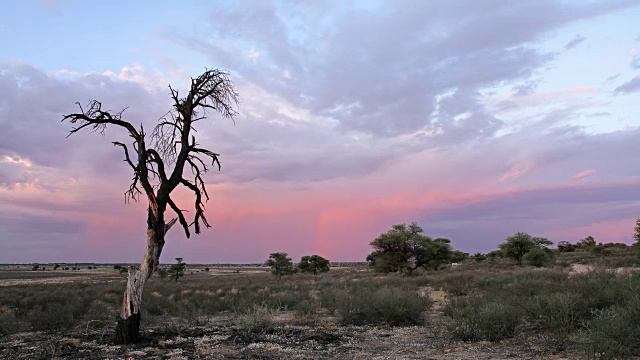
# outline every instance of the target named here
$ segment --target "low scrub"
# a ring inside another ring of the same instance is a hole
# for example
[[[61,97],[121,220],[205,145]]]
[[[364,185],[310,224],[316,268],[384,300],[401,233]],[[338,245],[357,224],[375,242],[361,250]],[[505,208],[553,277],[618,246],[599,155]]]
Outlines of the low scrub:
[[[410,325],[423,323],[424,319],[423,314],[432,304],[431,300],[418,296],[417,292],[405,289],[386,287],[378,289],[364,286],[344,288],[340,295],[340,299],[337,303],[337,312],[343,324],[355,324],[355,325],[383,323],[396,326],[401,325]]]
[[[585,352],[588,358],[595,359],[619,359],[635,358],[640,356],[640,295],[635,294],[627,304],[614,306],[606,309],[595,310],[593,319],[586,324],[585,328],[576,333],[574,339]]]
[[[255,305],[253,308],[237,315],[234,322],[235,327],[234,330],[234,338],[241,342],[254,342],[264,334],[273,330],[272,312],[266,306],[260,305]]]
[[[451,301],[445,308],[445,314],[452,318],[447,327],[454,338],[464,341],[480,341],[484,340],[493,341],[497,341],[514,336],[518,327],[521,323],[523,313],[522,310],[515,306],[505,302],[491,301],[485,299],[474,297],[475,298],[459,299]]]

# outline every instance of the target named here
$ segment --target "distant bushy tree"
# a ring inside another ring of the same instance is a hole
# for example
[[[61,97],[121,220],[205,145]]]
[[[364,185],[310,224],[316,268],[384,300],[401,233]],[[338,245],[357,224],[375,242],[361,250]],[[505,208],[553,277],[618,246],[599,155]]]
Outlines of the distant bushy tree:
[[[438,238],[431,241],[427,240],[420,241],[416,245],[415,268],[420,267],[428,267],[437,270],[444,265],[452,262],[452,252],[449,239]]]
[[[452,250],[450,256],[449,261],[453,263],[458,263],[463,261],[469,258],[469,254],[458,250]]]
[[[504,256],[515,260],[519,266],[522,266],[522,261],[525,254],[536,248],[543,248],[554,243],[549,240],[541,237],[534,237],[526,233],[519,232],[514,235],[507,238],[505,242],[499,245],[500,250]]]
[[[281,252],[271,253],[269,259],[264,264],[272,268],[272,272],[278,280],[284,275],[289,275],[295,273],[295,269],[292,260],[287,253]]]
[[[476,253],[471,257],[477,262],[481,262],[487,259],[487,256],[481,253]]]
[[[587,237],[579,241],[576,245],[577,248],[590,251],[597,245],[595,239],[591,236],[587,236]]]
[[[575,252],[577,246],[568,242],[569,241],[559,241],[557,247],[558,252]]]
[[[184,276],[184,273],[186,266],[182,258],[178,257],[180,258],[175,258],[175,259],[177,263],[170,266],[169,271],[170,276],[174,279],[175,282],[177,282],[179,278]]]
[[[311,256],[303,256],[298,266],[298,271],[305,273],[313,273],[315,276],[319,273],[328,272],[330,268],[329,269],[330,261],[318,255],[313,255]]]
[[[538,267],[545,267],[551,265],[555,261],[555,257],[551,250],[545,248],[537,247],[526,253],[523,257],[523,262],[527,265]]]
[[[423,234],[423,230],[417,223],[413,222],[407,226],[406,224],[399,224],[393,225],[392,229],[382,234],[370,243],[375,250],[368,255],[366,259],[370,267],[379,272],[389,272],[406,271],[410,273],[415,269],[419,267],[426,267],[437,269],[443,265],[451,262],[451,256],[452,252],[450,244],[450,240],[442,238],[433,239]]]

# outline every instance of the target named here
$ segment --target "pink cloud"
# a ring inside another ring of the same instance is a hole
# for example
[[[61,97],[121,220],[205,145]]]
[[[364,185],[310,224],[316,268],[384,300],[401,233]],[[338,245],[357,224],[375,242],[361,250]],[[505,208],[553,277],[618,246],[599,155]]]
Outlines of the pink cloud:
[[[502,175],[498,181],[499,183],[503,183],[503,182],[516,180],[526,175],[532,169],[533,165],[530,163],[519,163],[514,165],[506,172]]]
[[[574,180],[581,180],[586,179],[592,176],[595,172],[595,170],[591,169],[586,169],[575,174],[573,177]]]

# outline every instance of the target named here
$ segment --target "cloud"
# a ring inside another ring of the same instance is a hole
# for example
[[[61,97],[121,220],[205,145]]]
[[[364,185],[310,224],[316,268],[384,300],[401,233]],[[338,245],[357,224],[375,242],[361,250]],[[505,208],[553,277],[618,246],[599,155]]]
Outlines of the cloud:
[[[143,66],[139,65],[133,66],[124,66],[116,73],[110,70],[103,71],[102,75],[122,80],[141,84],[149,91],[156,91],[160,89],[166,89],[169,84],[169,81],[159,70],[155,69],[148,73]]]
[[[625,83],[619,86],[614,89],[614,94],[627,94],[635,92],[639,90],[640,90],[640,76],[637,76]]]
[[[569,50],[574,48],[578,46],[579,44],[583,43],[586,39],[587,38],[579,34],[576,34],[573,39],[566,44],[564,45],[565,50]]]
[[[455,248],[486,252],[517,230],[558,239],[584,238],[583,232],[597,230],[603,240],[622,240],[619,229],[607,238],[605,230],[622,225],[637,212],[639,170],[628,162],[640,135],[638,126],[607,133],[589,133],[581,120],[604,111],[602,90],[587,82],[552,88],[545,83],[544,73],[562,54],[543,46],[549,36],[580,20],[599,17],[631,5],[619,3],[571,3],[542,0],[535,2],[467,2],[377,3],[245,2],[220,4],[203,24],[164,35],[194,57],[203,54],[209,64],[230,69],[241,97],[240,114],[234,122],[214,116],[197,124],[197,142],[221,154],[222,172],[212,171],[205,176],[212,198],[206,209],[214,228],[188,240],[178,231],[172,231],[162,259],[183,256],[190,262],[257,262],[275,251],[287,251],[295,257],[318,251],[334,260],[362,260],[369,250],[368,242],[395,223],[419,220],[431,235],[452,238]],[[194,72],[183,67],[165,74],[151,66],[129,65],[87,74],[73,70],[73,63],[61,70],[43,71],[22,63],[0,64],[0,152],[0,227],[13,229],[3,240],[12,256],[0,252],[0,262],[9,259],[39,260],[58,248],[53,260],[139,261],[139,252],[122,255],[121,246],[145,247],[145,203],[125,205],[123,195],[133,176],[112,141],[129,141],[127,134],[114,127],[104,135],[84,133],[66,138],[71,124],[59,122],[63,114],[78,110],[74,102],[100,99],[106,109],[118,111],[129,106],[123,117],[148,131],[172,105],[166,93],[167,77],[181,76],[176,86],[182,89]],[[194,200],[181,191],[175,195],[182,208],[189,208]],[[615,89],[616,94],[638,90],[630,82]],[[26,244],[42,244],[40,253],[19,242],[28,237]],[[46,227],[55,228],[55,234],[47,238]],[[606,120],[620,116],[613,110]],[[570,43],[584,41],[578,34]]]
[[[575,180],[583,180],[593,176],[595,173],[596,172],[592,169],[586,169],[588,170],[584,170],[577,173],[572,177]]]

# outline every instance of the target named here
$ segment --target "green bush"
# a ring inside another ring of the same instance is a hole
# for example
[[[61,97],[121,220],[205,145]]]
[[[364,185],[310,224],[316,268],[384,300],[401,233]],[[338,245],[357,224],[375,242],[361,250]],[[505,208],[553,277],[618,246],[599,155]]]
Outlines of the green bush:
[[[555,260],[553,254],[548,249],[538,248],[533,248],[532,250],[526,253],[523,257],[523,262],[527,265],[538,267],[546,267],[552,264]]]
[[[238,314],[234,321],[235,327],[233,331],[236,339],[242,342],[251,342],[256,340],[263,334],[273,330],[272,312],[265,306],[254,305],[254,307],[242,313]]]
[[[21,325],[19,321],[16,317],[12,312],[5,308],[0,306],[0,337],[11,334],[19,332],[23,330]]]
[[[361,286],[363,287],[345,288],[341,295],[341,299],[338,304],[337,311],[343,324],[357,324],[355,325],[384,323],[395,326],[402,325],[420,324],[424,321],[423,312],[432,305],[431,300],[418,296],[416,292],[403,289],[386,287],[377,289]]]
[[[577,333],[574,338],[577,343],[586,353],[589,358],[596,359],[620,359],[634,358],[640,356],[640,297],[636,294],[630,302],[625,306],[616,306],[609,308],[595,311],[595,315],[585,328]]]
[[[305,324],[312,324],[317,322],[319,313],[320,307],[319,303],[314,300],[308,299],[300,302],[296,305],[295,310],[295,317],[298,323]]]
[[[522,310],[511,304],[495,301],[490,301],[480,298],[470,298],[466,299],[460,299],[451,301],[445,308],[445,314],[451,318],[448,328],[454,338],[464,341],[468,341],[472,342],[486,340],[493,342],[514,336],[522,318]]]
[[[557,293],[546,294],[538,296],[530,301],[535,305],[529,308],[531,321],[539,329],[544,332],[549,343],[556,349],[563,349],[569,336],[580,324],[584,318],[590,314],[590,311],[584,307],[584,303],[580,295],[569,292],[555,292]]]
[[[322,307],[326,309],[331,315],[335,315],[336,311],[338,308],[343,297],[340,291],[335,288],[331,287],[320,291],[319,296],[320,302]]]

